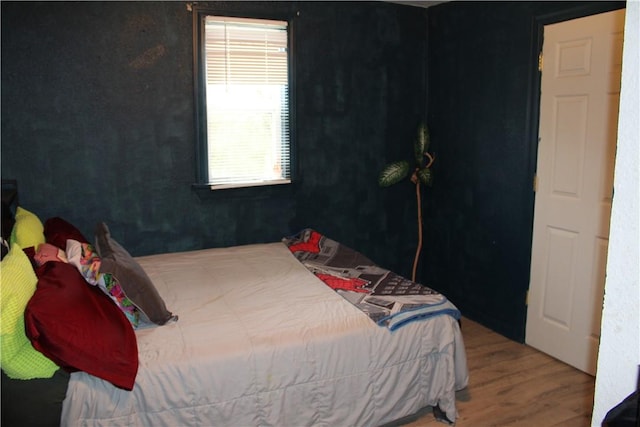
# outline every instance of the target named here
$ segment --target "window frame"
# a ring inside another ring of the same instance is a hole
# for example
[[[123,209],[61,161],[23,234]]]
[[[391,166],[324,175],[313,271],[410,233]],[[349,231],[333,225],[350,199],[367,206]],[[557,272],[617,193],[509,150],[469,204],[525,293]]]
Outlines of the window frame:
[[[196,181],[193,186],[198,189],[221,190],[231,190],[235,189],[244,190],[253,188],[257,189],[271,187],[288,187],[296,181],[296,125],[295,114],[296,108],[295,97],[295,73],[294,20],[291,14],[285,13],[264,14],[258,13],[240,13],[209,6],[194,5],[192,10],[193,18],[193,65],[195,113],[195,139]],[[287,67],[288,78],[289,166],[290,173],[289,182],[284,183],[280,181],[268,182],[259,185],[248,183],[229,186],[225,185],[212,185],[209,180],[207,126],[206,85],[206,74],[204,69],[205,47],[204,43],[205,17],[210,15],[227,17],[287,21],[287,29],[288,62]]]

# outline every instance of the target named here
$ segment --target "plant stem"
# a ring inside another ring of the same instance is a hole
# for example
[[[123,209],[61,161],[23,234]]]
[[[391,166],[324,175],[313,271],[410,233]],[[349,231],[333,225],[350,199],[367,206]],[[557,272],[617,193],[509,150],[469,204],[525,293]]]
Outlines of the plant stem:
[[[416,182],[417,214],[418,220],[418,244],[414,260],[412,274],[412,281],[415,282],[416,280],[416,274],[417,266],[422,246],[423,233],[422,230],[422,211],[421,206],[420,187],[420,183],[418,179]]]

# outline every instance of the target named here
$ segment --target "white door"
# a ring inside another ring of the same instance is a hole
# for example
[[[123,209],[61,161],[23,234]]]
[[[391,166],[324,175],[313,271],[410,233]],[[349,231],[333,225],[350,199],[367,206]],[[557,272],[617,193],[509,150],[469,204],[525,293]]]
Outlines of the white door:
[[[526,343],[587,373],[595,374],[599,341],[612,196],[623,38],[624,9],[545,26],[542,64],[539,136],[530,282],[526,330]]]

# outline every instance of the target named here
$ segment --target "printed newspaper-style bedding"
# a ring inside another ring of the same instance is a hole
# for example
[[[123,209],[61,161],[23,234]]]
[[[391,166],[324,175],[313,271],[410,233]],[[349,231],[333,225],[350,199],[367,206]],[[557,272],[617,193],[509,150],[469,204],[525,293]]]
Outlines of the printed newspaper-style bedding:
[[[449,315],[459,320],[462,314],[444,295],[428,287],[411,281],[395,273],[380,267],[360,253],[311,229],[305,229],[296,235],[283,240],[295,257],[322,281],[369,316],[377,324],[394,330],[410,322],[440,315]]]
[[[282,242],[141,257],[136,259],[152,280],[166,304],[180,319],[161,326],[136,330],[140,364],[133,391],[126,391],[84,372],[72,373],[63,409],[62,426],[123,426],[175,425],[258,426],[295,426],[380,425],[412,414],[426,406],[438,406],[450,420],[456,420],[455,391],[466,386],[468,378],[464,347],[458,323],[454,317],[445,315],[409,323],[393,331],[377,325],[359,309],[328,287],[302,265]]]

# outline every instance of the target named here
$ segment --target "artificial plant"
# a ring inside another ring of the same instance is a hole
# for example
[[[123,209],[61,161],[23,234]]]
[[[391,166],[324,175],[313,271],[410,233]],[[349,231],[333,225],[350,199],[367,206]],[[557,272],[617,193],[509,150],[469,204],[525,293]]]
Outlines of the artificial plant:
[[[396,161],[387,165],[380,174],[379,179],[379,185],[382,187],[388,187],[397,183],[405,179],[410,173],[410,180],[415,185],[417,206],[418,240],[412,271],[412,281],[416,282],[416,274],[417,266],[423,243],[422,216],[422,209],[421,184],[431,186],[432,182],[432,175],[430,169],[435,159],[433,155],[428,152],[430,141],[430,137],[428,129],[424,123],[420,123],[417,132],[417,136],[414,142],[414,158],[411,160],[406,160]]]

